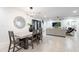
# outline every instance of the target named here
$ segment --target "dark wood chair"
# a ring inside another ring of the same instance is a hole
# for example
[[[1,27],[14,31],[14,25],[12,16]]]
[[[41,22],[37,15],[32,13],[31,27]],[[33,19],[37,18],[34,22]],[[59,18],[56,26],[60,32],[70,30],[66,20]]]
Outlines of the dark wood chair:
[[[31,35],[27,35],[26,38],[25,42],[26,40],[31,41],[26,43],[27,45],[32,47],[33,50],[34,48],[34,44],[37,39],[36,31],[33,31]],[[25,48],[26,50],[26,47]]]
[[[37,41],[37,31],[33,31],[32,36],[31,42],[32,48],[33,50],[34,46],[35,41]]]
[[[23,46],[22,42],[23,44],[23,41],[19,41],[19,39],[15,36],[17,35],[14,35],[13,31],[8,31],[10,42],[8,50],[8,52],[12,52],[10,51],[15,52],[21,49],[22,47],[19,46],[22,44]]]
[[[42,29],[39,29],[38,36],[38,40],[40,41],[41,40],[42,42]]]
[[[33,39],[32,39],[32,35],[28,35],[26,36],[26,40],[25,41],[27,40],[27,43],[26,43],[28,46],[32,46],[32,49],[33,49]],[[28,41],[31,41],[30,43]],[[25,47],[26,47],[26,46]],[[25,49],[26,49],[26,48]]]
[[[40,40],[42,41],[43,36],[42,33],[42,29],[40,29]]]
[[[33,42],[34,40],[37,44],[37,46],[40,42],[40,39],[42,42],[42,30],[40,29],[35,31],[34,31],[32,35]]]

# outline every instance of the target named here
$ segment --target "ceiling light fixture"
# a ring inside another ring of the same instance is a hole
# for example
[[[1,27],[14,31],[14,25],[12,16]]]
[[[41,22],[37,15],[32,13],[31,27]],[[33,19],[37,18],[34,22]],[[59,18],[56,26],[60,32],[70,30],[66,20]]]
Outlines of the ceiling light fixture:
[[[30,7],[31,11],[33,8],[34,7]]]
[[[73,13],[77,13],[77,10],[74,10]]]
[[[29,7],[28,11],[26,11],[26,15],[27,15],[33,18],[38,18],[39,19],[44,18],[42,16],[44,15],[39,11],[37,10],[33,7]]]

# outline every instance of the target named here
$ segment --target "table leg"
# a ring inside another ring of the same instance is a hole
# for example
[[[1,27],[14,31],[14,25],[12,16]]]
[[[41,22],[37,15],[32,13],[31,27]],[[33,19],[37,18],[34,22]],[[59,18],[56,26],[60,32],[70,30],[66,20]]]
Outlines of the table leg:
[[[28,39],[24,38],[24,49],[28,49]]]

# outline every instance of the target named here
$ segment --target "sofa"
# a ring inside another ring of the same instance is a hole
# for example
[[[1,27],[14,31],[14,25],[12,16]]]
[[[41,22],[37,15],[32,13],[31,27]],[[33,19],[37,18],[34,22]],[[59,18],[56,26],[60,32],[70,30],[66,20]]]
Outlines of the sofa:
[[[66,30],[61,28],[48,28],[47,27],[46,32],[47,35],[56,36],[65,37],[66,35]]]

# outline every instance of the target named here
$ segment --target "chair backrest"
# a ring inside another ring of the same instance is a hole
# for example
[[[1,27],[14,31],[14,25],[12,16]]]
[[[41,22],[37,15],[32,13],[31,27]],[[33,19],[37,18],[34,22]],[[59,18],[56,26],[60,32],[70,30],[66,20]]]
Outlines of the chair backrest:
[[[42,28],[39,29],[40,34],[42,34]]]
[[[34,35],[37,34],[37,30],[35,30],[31,33]]]
[[[13,41],[15,41],[14,35],[13,31],[8,31],[10,42]]]
[[[34,30],[32,33],[32,38],[35,38],[37,35],[37,30]]]

